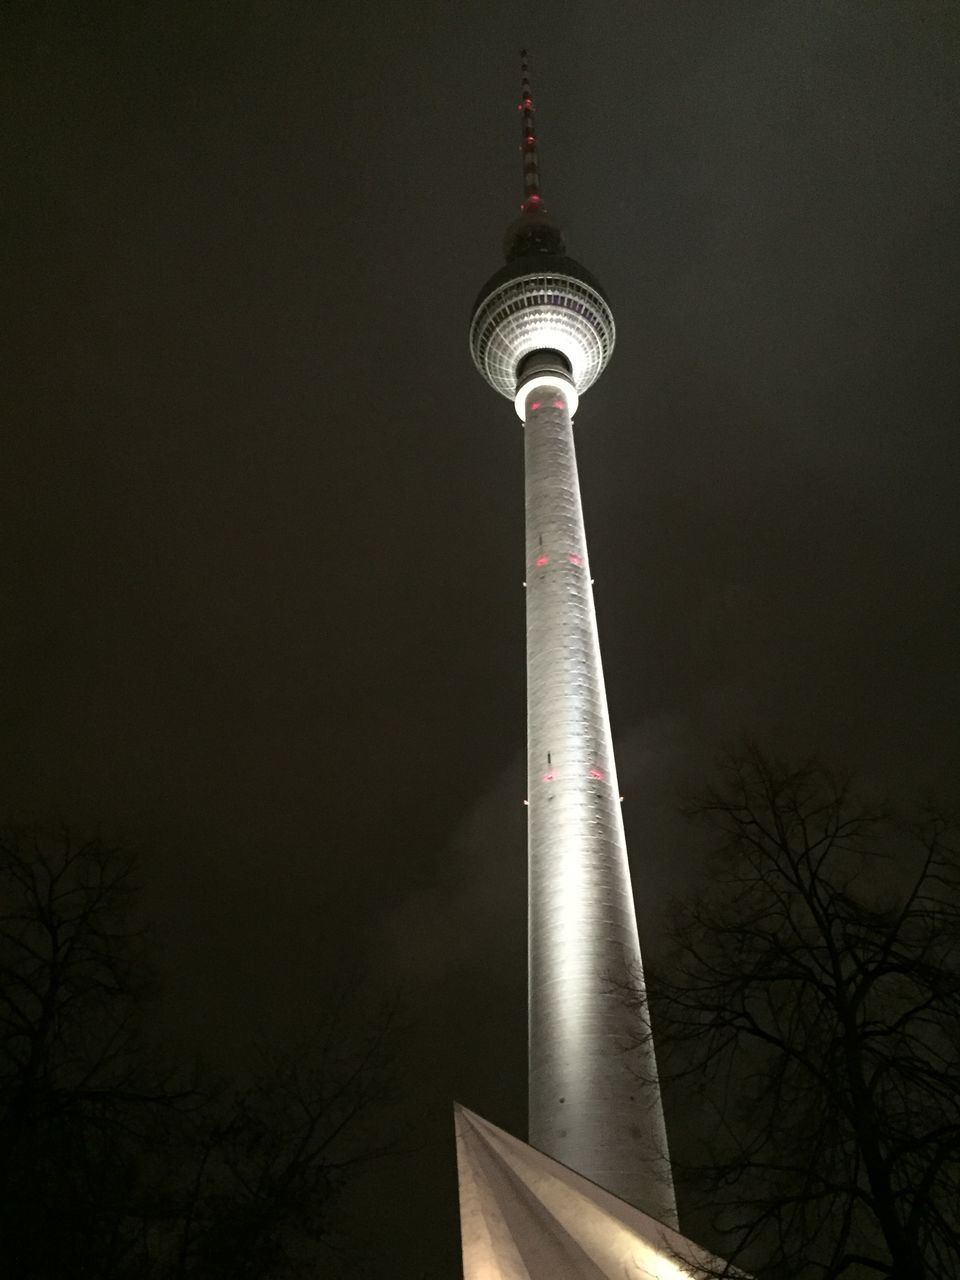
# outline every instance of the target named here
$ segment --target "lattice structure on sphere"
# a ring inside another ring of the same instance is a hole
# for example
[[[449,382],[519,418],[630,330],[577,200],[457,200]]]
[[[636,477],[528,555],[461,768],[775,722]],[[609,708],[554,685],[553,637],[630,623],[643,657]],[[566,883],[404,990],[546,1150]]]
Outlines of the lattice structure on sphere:
[[[576,275],[550,271],[520,273],[495,286],[481,301],[473,317],[470,335],[471,354],[479,371],[495,390],[513,400],[517,389],[517,370],[525,357],[537,350],[556,350],[568,360],[577,392],[583,392],[594,383],[608,362],[615,343],[615,326],[611,309],[600,291]]]

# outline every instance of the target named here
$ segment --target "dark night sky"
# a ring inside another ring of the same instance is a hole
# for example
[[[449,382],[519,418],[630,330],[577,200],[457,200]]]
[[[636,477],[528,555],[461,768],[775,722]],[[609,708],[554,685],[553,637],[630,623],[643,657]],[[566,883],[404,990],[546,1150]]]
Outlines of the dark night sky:
[[[663,900],[696,878],[696,852],[672,812],[677,788],[703,779],[715,754],[746,730],[783,752],[816,750],[898,794],[955,793],[958,742],[958,201],[960,12],[954,3],[439,3],[333,6],[317,0],[79,4],[37,2],[6,7],[4,289],[11,307],[4,349],[0,803],[6,811],[123,831],[144,846],[148,907],[160,926],[169,1025],[227,1059],[261,1026],[284,1036],[310,1024],[335,971],[400,982],[410,1014],[411,1115],[425,1113],[425,1147],[412,1163],[381,1168],[357,1202],[357,1217],[383,1211],[391,1231],[366,1233],[370,1262],[398,1277],[456,1275],[455,1182],[449,1108],[454,1095],[518,1133],[524,1129],[523,573],[521,439],[514,413],[473,372],[466,347],[467,315],[518,201],[516,48],[531,43],[548,203],[565,225],[572,252],[606,283],[619,325],[617,354],[577,418],[584,499],[642,932],[654,949]]]

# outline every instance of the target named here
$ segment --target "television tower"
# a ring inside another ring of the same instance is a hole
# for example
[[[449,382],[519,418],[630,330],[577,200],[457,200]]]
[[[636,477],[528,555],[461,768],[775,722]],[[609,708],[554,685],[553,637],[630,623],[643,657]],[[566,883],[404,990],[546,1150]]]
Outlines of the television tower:
[[[524,426],[525,456],[528,774],[529,1142],[532,1146],[665,1224],[676,1227],[677,1217],[652,1040],[623,995],[626,984],[642,995],[641,959],[597,630],[572,428],[580,397],[606,368],[615,342],[614,318],[602,287],[583,267],[567,256],[562,232],[545,208],[541,188],[533,101],[523,52],[520,112],[523,195],[520,216],[508,229],[504,241],[506,264],[486,282],[475,305],[470,330],[470,350],[477,368],[495,390],[512,400]]]

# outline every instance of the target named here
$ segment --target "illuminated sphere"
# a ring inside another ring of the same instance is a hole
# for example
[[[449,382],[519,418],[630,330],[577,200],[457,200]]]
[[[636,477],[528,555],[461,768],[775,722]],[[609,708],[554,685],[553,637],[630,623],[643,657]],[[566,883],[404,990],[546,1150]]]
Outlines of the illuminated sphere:
[[[600,284],[578,263],[563,254],[536,252],[514,257],[486,283],[475,305],[470,330],[470,352],[479,371],[494,389],[512,400],[518,391],[518,370],[525,357],[536,351],[557,351],[566,359],[574,385],[580,394],[594,383],[608,363],[615,342],[615,326],[611,310]]]

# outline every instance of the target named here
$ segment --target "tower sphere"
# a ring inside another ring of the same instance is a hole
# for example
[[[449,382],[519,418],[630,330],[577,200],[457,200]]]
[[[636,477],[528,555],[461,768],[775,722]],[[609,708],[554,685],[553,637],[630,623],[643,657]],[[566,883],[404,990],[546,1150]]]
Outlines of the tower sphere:
[[[487,281],[475,304],[470,330],[470,352],[479,371],[494,389],[512,400],[516,397],[520,367],[526,358],[536,351],[556,351],[566,360],[574,387],[581,393],[594,383],[608,363],[615,341],[615,326],[611,310],[600,284],[581,265],[565,255],[532,251],[513,257]]]

